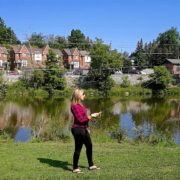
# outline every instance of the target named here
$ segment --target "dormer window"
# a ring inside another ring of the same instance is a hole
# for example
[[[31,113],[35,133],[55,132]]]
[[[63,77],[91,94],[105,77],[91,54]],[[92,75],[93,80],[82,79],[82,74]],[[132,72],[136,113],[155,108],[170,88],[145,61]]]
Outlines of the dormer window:
[[[23,52],[22,57],[25,58],[26,56],[25,52],[24,54]]]

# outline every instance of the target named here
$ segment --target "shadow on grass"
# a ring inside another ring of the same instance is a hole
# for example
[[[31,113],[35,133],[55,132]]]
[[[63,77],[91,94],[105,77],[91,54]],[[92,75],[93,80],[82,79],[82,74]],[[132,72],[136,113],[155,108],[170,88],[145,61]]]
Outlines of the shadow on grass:
[[[72,167],[72,164],[69,164],[68,161],[62,161],[50,159],[44,158],[37,158],[37,160],[38,160],[42,163],[44,163],[57,168],[61,168],[68,171],[73,171],[71,170],[73,169],[68,167],[71,166]],[[84,166],[79,166],[79,167],[83,168],[87,168]]]

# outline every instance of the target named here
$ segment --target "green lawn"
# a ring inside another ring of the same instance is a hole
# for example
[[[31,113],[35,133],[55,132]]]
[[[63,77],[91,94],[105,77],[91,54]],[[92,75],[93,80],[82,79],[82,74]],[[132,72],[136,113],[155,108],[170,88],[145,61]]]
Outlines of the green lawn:
[[[56,142],[34,142],[22,143],[4,142],[0,142],[0,179],[46,179],[85,179],[95,179],[93,180],[102,179],[138,179],[142,180],[146,179],[153,180],[155,179],[180,180],[180,146],[165,147],[159,146],[152,146],[144,144],[133,145],[129,143],[120,144],[116,143],[94,143],[94,160],[97,165],[101,167],[101,170],[93,171],[89,171],[87,168],[87,162],[85,154],[85,148],[83,147],[79,163],[81,170],[85,173],[81,174],[74,174],[71,172],[72,168],[72,156],[74,147],[72,142],[68,143]]]

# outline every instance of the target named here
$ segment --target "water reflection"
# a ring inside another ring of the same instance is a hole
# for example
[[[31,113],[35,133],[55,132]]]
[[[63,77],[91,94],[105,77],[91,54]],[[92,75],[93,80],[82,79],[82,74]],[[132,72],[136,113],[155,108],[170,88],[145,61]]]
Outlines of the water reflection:
[[[94,123],[91,124],[91,127],[100,130],[107,130],[113,127],[120,127],[126,130],[130,138],[134,138],[136,135],[134,130],[139,127],[141,127],[145,136],[147,136],[152,133],[164,131],[168,131],[175,138],[176,142],[180,144],[180,100],[176,99],[152,99],[130,100],[120,100],[113,98],[115,99],[108,99],[86,100],[85,105],[89,108],[88,112],[93,112],[102,111],[102,115],[100,119]],[[70,133],[70,126],[72,122],[72,117],[70,111],[70,101],[67,99],[63,99],[56,101],[40,102],[36,101],[30,102],[25,101],[7,102],[0,102],[0,129],[7,134],[11,138],[13,138],[17,141],[26,141],[32,138],[36,138],[40,137],[46,140],[51,140],[65,136]]]
[[[19,127],[19,128],[15,136],[15,140],[17,141],[24,142],[29,140],[31,135],[31,129],[29,128]]]

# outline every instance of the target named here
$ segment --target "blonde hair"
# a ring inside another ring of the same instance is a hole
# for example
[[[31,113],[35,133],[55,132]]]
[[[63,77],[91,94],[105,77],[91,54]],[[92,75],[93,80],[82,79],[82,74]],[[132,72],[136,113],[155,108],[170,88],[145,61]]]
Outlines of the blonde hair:
[[[74,103],[81,103],[81,96],[83,95],[84,91],[81,89],[75,89],[72,95],[71,102]]]

